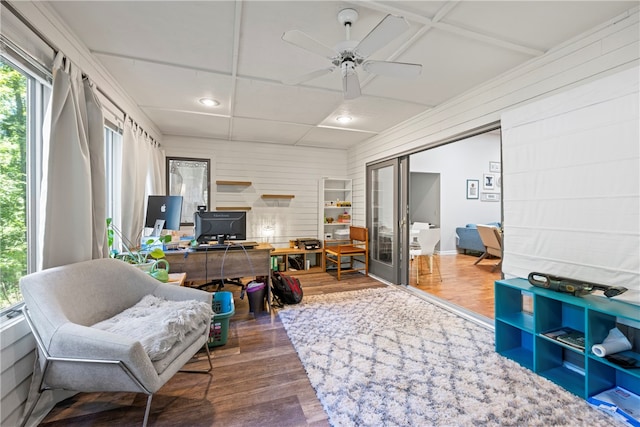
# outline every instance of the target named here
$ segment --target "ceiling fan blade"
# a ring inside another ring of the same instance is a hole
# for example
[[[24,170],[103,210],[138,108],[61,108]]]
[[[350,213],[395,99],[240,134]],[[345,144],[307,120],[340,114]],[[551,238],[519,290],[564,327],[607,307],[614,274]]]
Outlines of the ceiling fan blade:
[[[345,99],[353,99],[358,98],[361,94],[360,85],[357,73],[354,70],[353,72],[344,74],[343,77],[343,91]]]
[[[397,62],[377,61],[372,60],[370,61],[365,61],[362,65],[364,70],[370,73],[385,76],[403,78],[413,78],[417,77],[421,74],[422,66],[421,64],[404,63]]]
[[[282,40],[301,48],[328,58],[331,59],[337,56],[337,52],[298,30],[291,30],[286,32],[282,36]]]
[[[320,69],[303,75],[282,80],[283,83],[289,85],[297,85],[311,80],[333,72],[335,69],[335,67],[330,67],[325,69]]]
[[[373,53],[407,30],[409,26],[408,22],[402,17],[391,15],[387,15],[365,38],[361,40],[357,47],[355,48],[355,52],[362,57],[366,58]]]

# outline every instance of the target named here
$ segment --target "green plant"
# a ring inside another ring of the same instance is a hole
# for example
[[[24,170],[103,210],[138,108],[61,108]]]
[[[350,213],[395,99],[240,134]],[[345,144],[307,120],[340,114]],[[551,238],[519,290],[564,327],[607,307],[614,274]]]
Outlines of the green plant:
[[[156,246],[150,251],[143,250],[132,243],[113,222],[111,218],[107,218],[107,231],[108,243],[110,250],[109,254],[111,258],[116,258],[132,264],[144,264],[149,261],[149,257],[156,259],[164,258],[165,254],[162,248]],[[167,235],[156,238],[151,238],[144,243],[149,245],[157,242],[166,243],[171,242],[171,235]],[[121,252],[114,246],[116,236],[119,238],[125,250]]]

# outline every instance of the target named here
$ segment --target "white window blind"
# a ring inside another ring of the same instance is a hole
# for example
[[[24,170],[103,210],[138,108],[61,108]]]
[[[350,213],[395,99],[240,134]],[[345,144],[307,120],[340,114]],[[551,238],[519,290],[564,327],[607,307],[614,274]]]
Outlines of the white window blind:
[[[639,68],[631,68],[505,113],[502,117],[504,216],[504,251],[503,270],[508,277],[526,277],[533,271],[563,276],[596,283],[624,286],[631,290],[618,298],[640,304],[640,205]]]

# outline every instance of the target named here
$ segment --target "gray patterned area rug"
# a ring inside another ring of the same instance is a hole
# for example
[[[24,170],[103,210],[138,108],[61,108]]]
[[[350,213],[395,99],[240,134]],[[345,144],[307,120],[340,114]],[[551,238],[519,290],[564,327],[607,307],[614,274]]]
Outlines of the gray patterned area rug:
[[[278,313],[314,388],[333,426],[593,426],[618,425],[612,417],[592,407],[588,403],[510,360],[495,353],[493,332],[395,287],[387,287],[306,297],[301,304],[284,307]]]

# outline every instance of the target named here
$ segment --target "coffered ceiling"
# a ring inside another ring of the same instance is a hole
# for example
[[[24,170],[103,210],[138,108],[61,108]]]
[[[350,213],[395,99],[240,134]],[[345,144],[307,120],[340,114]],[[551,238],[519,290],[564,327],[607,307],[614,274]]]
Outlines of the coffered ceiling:
[[[345,149],[457,96],[470,89],[544,53],[638,5],[638,1],[368,1],[345,2],[326,1],[53,1],[48,4],[165,135],[172,135]],[[298,85],[288,85],[281,82],[329,66],[330,60],[283,41],[282,34],[289,30],[298,30],[330,48],[346,39],[345,29],[336,17],[343,8],[354,8],[359,16],[350,29],[351,40],[361,40],[388,14],[404,16],[410,28],[372,54],[369,59],[422,64],[422,73],[413,80],[369,74],[360,67],[357,71],[362,88],[360,97],[348,101],[343,98],[340,70]],[[203,97],[213,98],[221,104],[216,107],[206,107],[198,102]],[[345,124],[335,121],[339,115],[350,115],[352,120]]]

